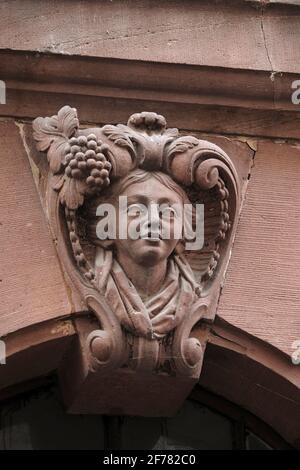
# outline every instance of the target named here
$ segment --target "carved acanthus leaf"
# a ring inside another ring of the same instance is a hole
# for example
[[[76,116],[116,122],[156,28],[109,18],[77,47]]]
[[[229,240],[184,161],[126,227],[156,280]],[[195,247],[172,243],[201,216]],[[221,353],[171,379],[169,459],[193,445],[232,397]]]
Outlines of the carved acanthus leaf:
[[[199,140],[196,138],[192,136],[182,136],[184,137],[180,137],[169,146],[166,156],[168,158],[171,154],[178,153],[183,153],[189,150],[198,145],[199,145]]]
[[[116,126],[107,125],[103,127],[103,133],[115,144],[128,150],[132,158],[132,167],[136,167],[140,166],[149,169],[161,169],[163,165],[164,151],[167,145],[174,141],[178,136],[178,129],[175,128],[165,129],[166,123],[164,118],[154,113],[140,113],[132,116],[129,120],[127,126],[120,124]]]
[[[136,157],[136,152],[135,147],[132,140],[132,132],[127,126],[120,124],[116,126],[110,125],[105,125],[103,128],[103,132],[108,138],[110,140],[120,147],[124,147],[128,149],[132,156],[132,157]]]

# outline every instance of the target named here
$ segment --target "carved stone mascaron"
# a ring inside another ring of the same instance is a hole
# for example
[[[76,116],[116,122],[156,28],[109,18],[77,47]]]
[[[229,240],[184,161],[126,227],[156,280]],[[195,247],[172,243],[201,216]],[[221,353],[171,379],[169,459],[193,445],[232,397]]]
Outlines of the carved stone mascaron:
[[[80,128],[76,110],[65,105],[56,116],[35,119],[33,127],[38,150],[46,152],[49,164],[47,187],[47,212],[50,224],[58,243],[58,253],[71,285],[82,298],[82,311],[74,317],[78,332],[78,343],[62,367],[61,375],[67,403],[71,412],[124,413],[154,415],[171,414],[176,410],[199,377],[205,345],[205,334],[198,336],[199,325],[205,326],[213,320],[220,287],[236,223],[239,204],[239,183],[233,163],[223,150],[211,143],[191,136],[180,136],[177,129],[167,129],[165,117],[147,112],[132,115],[126,125],[106,125],[101,128]],[[168,201],[198,203],[204,204],[204,246],[196,251],[187,251],[185,241],[148,243],[144,240],[132,242],[101,240],[96,237],[97,215],[97,204],[114,200],[121,194],[138,201]]]

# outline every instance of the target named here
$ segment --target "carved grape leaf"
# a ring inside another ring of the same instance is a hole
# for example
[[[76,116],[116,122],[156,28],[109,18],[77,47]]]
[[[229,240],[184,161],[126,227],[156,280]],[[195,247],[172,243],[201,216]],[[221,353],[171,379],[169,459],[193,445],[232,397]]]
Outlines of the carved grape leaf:
[[[68,140],[75,132],[79,125],[76,109],[69,106],[65,106],[60,109],[57,115],[50,117],[42,118],[40,117],[34,120],[33,125],[34,132],[33,134],[36,141],[38,150],[43,151],[48,150],[47,156],[51,170],[54,174],[61,171],[63,159],[68,147]]]
[[[84,181],[75,179],[73,178],[65,177],[61,188],[59,194],[60,198],[60,202],[70,210],[75,210],[84,203],[84,197],[86,189],[86,185]]]
[[[56,191],[60,191],[64,183],[65,177],[65,175],[64,174],[60,174],[58,175],[53,175],[51,179],[51,184],[52,188]]]

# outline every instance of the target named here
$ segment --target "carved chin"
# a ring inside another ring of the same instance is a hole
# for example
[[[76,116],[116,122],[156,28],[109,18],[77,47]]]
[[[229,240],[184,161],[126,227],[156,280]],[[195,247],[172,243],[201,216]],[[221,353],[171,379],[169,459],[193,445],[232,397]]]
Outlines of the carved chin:
[[[168,257],[170,253],[168,248],[163,240],[155,241],[143,240],[139,240],[138,245],[134,251],[134,255],[135,259],[144,264],[148,266],[151,266]]]

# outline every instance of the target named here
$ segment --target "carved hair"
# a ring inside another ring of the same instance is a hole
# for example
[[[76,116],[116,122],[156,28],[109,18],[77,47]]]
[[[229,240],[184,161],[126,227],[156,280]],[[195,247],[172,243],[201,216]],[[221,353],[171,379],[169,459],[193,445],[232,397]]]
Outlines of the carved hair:
[[[170,176],[165,173],[158,171],[146,171],[141,169],[137,169],[132,171],[113,185],[113,191],[115,196],[118,196],[130,186],[131,184],[144,182],[152,177],[158,180],[158,181],[169,189],[176,192],[181,198],[184,204],[189,202],[187,195],[180,185],[174,181]]]

